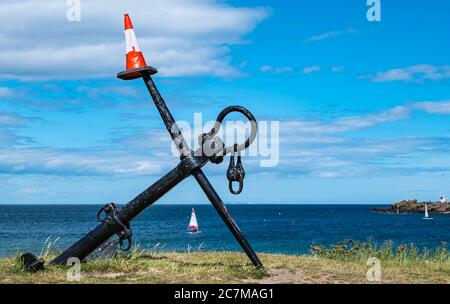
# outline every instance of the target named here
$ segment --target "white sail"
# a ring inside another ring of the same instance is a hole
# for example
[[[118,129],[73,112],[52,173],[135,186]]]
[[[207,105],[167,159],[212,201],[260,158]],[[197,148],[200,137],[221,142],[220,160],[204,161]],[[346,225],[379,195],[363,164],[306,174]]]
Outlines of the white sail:
[[[190,222],[188,226],[188,229],[198,229],[198,224],[194,208],[192,208],[191,217]]]
[[[429,216],[427,204],[425,204],[425,218],[429,218]]]

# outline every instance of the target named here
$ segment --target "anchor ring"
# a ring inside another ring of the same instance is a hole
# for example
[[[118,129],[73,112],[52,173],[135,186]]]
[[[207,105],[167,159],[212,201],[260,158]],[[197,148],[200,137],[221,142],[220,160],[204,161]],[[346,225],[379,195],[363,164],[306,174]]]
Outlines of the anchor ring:
[[[201,135],[203,142],[208,139],[213,137],[217,134],[221,127],[223,121],[227,115],[233,112],[238,112],[244,115],[248,119],[251,124],[251,131],[249,136],[244,143],[240,144],[236,144],[232,146],[223,148],[221,152],[217,153],[222,156],[230,153],[234,151],[239,152],[247,148],[252,144],[256,137],[258,129],[257,121],[251,112],[242,106],[234,105],[235,106],[230,106],[222,110],[217,117],[214,125],[212,129],[207,133]],[[234,146],[237,145],[237,148]]]

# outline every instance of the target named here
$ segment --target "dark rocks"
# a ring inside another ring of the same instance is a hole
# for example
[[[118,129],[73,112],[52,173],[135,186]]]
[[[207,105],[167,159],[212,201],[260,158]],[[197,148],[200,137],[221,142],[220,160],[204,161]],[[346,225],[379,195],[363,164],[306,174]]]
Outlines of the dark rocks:
[[[450,214],[450,203],[446,202],[447,203],[435,202],[419,202],[415,200],[403,200],[392,205],[387,207],[381,207],[372,209],[377,212],[382,212],[398,214],[413,213],[425,213],[425,204],[427,204],[429,214]]]

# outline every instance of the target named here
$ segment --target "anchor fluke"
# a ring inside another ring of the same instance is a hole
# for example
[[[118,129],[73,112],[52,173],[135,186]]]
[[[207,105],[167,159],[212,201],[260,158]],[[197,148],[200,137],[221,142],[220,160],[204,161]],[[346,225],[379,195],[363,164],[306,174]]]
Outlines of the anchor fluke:
[[[36,272],[44,269],[44,263],[45,263],[44,259],[36,257],[34,254],[28,252],[21,255],[20,260],[24,267],[28,272]]]

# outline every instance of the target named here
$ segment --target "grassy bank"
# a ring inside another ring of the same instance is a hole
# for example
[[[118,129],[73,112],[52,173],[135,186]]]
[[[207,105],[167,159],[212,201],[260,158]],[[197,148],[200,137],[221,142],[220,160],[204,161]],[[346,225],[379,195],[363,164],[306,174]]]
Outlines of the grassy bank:
[[[260,258],[266,267],[266,271],[255,270],[244,254],[228,252],[167,253],[163,252],[146,253],[136,250],[128,255],[120,255],[113,259],[90,262],[81,265],[81,283],[369,283],[366,276],[369,266],[366,265],[368,256],[378,257],[381,261],[381,283],[450,283],[450,262],[448,252],[443,250],[430,253],[426,255],[394,249],[387,246],[374,249],[362,244],[355,245],[342,243],[330,248],[316,248],[311,255],[300,256],[261,254]],[[69,266],[51,266],[40,272],[33,274],[26,273],[22,268],[17,257],[0,260],[0,283],[67,283],[66,276]]]

